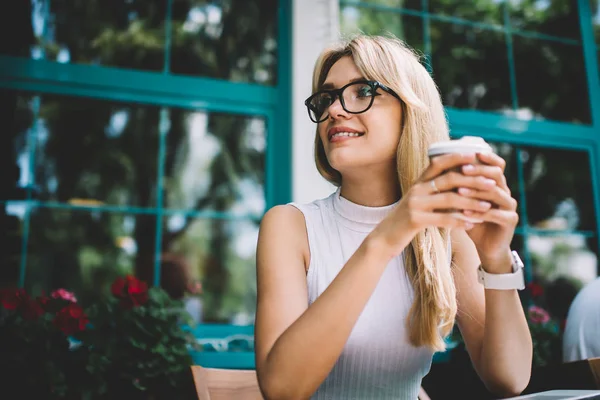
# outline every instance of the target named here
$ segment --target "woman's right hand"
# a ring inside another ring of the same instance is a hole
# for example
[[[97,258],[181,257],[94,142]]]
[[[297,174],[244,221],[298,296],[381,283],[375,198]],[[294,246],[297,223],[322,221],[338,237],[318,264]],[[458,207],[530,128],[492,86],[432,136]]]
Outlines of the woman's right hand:
[[[465,220],[462,211],[469,210],[479,212],[485,212],[491,208],[491,203],[462,196],[457,193],[457,188],[466,188],[485,191],[496,186],[496,181],[479,176],[467,176],[457,171],[461,165],[476,163],[476,154],[448,154],[438,156],[432,159],[430,164],[413,186],[404,194],[396,207],[370,234],[371,238],[383,243],[386,250],[390,252],[389,256],[394,257],[400,254],[417,233],[430,226],[449,229],[454,228],[469,230],[473,227],[475,223]],[[455,209],[461,211],[450,213],[442,210]]]

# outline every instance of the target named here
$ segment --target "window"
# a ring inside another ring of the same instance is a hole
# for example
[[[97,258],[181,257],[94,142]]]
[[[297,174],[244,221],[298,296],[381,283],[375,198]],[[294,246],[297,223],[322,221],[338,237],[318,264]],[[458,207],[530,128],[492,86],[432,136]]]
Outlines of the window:
[[[439,87],[445,105],[452,108],[488,111],[522,119],[551,120],[587,124],[592,123],[579,22],[577,0],[537,1],[509,0],[505,1],[481,0],[470,2],[431,0],[427,2],[411,1],[356,1],[340,0],[342,30],[346,33],[362,31],[371,34],[391,32],[422,52]]]
[[[44,59],[64,63],[86,64],[156,72],[169,71],[174,74],[200,76],[273,85],[277,82],[278,0],[264,0],[249,2],[210,2],[203,0],[152,0],[140,2],[126,1],[113,2],[109,8],[101,1],[74,2],[66,1],[33,0],[29,6],[30,12],[12,13],[30,31],[22,37],[21,49],[15,51],[6,46],[0,50],[3,54],[24,55],[36,60]]]
[[[289,61],[291,2],[274,0],[219,2],[192,0],[113,1],[108,9],[100,0],[83,3],[55,0],[32,0],[0,13],[21,28],[0,38],[0,118],[3,127],[0,139],[0,254],[0,286],[21,285],[35,293],[62,287],[76,291],[82,301],[107,294],[115,276],[132,273],[178,297],[182,294],[181,268],[203,285],[202,322],[218,324],[227,333],[230,325],[253,325],[255,309],[255,251],[259,221],[266,209],[276,204],[291,201],[289,115]],[[233,356],[214,360],[215,365],[233,367],[239,364]]]

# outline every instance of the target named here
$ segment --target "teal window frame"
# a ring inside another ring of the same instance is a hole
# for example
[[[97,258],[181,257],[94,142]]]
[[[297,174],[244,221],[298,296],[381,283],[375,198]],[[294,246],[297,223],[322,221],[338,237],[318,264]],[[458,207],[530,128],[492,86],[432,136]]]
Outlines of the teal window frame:
[[[27,200],[0,201],[0,206],[23,205],[25,210],[22,225],[22,247],[18,286],[23,287],[25,283],[31,211],[37,208],[55,208],[73,210],[89,210],[135,214],[149,213],[157,216],[156,250],[154,264],[154,286],[160,285],[160,246],[162,235],[162,216],[176,213],[190,216],[217,219],[238,219],[239,215],[198,210],[168,210],[163,208],[163,170],[166,151],[166,136],[169,120],[168,107],[176,107],[240,115],[250,115],[264,117],[266,125],[265,183],[264,187],[266,208],[292,201],[291,145],[292,141],[291,111],[292,21],[292,0],[279,0],[278,14],[278,43],[277,84],[273,86],[234,82],[211,78],[170,75],[169,70],[171,29],[165,29],[165,48],[164,67],[162,72],[150,72],[110,67],[75,64],[63,64],[50,61],[0,55],[0,88],[43,94],[56,94],[162,106],[160,114],[157,189],[158,196],[156,206],[151,208],[124,206],[81,206],[52,202],[41,202],[32,199],[30,184],[27,189]],[[207,367],[240,368],[253,368],[254,354],[230,353],[213,353],[207,356],[205,352],[199,359],[196,353],[193,360]],[[241,329],[253,330],[253,326],[242,328],[231,325],[202,324],[194,329],[195,336],[214,335],[229,335]],[[35,170],[34,166],[35,154],[34,137],[29,136],[27,142],[31,171]],[[166,22],[170,24],[170,14],[173,0],[165,0],[167,7]],[[33,171],[31,180],[35,183],[35,175]],[[256,218],[249,215],[240,218]]]

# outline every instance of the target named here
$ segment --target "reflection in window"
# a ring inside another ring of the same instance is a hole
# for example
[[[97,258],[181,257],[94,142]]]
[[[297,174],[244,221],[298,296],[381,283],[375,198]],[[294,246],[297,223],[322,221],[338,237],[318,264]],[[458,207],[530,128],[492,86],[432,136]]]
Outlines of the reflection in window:
[[[163,0],[131,1],[123,0],[112,1],[109,7],[104,1],[96,0],[81,2],[54,0],[33,0],[31,22],[37,43],[31,50],[31,57],[35,59],[43,58],[62,63],[78,63],[157,71],[162,70],[164,63],[165,45],[165,19],[167,2]]]
[[[111,284],[116,277],[142,270],[147,270],[154,265],[156,220],[154,216],[51,209],[38,209],[32,212],[29,242],[27,253],[26,288],[35,293],[61,288],[75,291],[84,300],[90,300],[98,296],[109,294]],[[151,283],[149,277],[139,276]]]
[[[554,0],[550,1],[542,0],[508,0],[510,15],[510,21],[513,29],[531,31],[561,37],[576,39],[580,39],[580,30],[577,0]]]
[[[591,119],[584,61],[582,47],[571,45],[513,36],[517,89],[519,105],[527,119],[539,118],[571,122],[590,123]]]
[[[244,325],[253,323],[255,313],[256,289],[255,249],[258,236],[258,222],[251,220],[226,220],[190,218],[182,214],[165,217],[165,224],[162,254],[167,259],[179,258],[181,263],[190,269],[186,272],[192,280],[201,281],[203,290],[202,299],[202,320],[208,322],[221,322]],[[164,271],[162,275],[170,275]]]
[[[2,90],[0,94],[0,117],[3,124],[0,136],[0,180],[0,200],[23,200],[26,196],[26,188],[32,184],[32,176],[29,165],[30,161],[30,155],[27,142],[29,130],[34,126],[37,97],[29,95],[22,95],[14,91]]]
[[[531,256],[532,262],[534,281],[541,282],[547,284],[560,278],[568,280],[578,289],[587,283],[595,279],[598,273],[598,262],[596,253],[588,246],[588,241],[584,236],[573,234],[574,235],[554,236],[528,235],[528,248]]]
[[[351,34],[360,32],[372,35],[385,35],[390,33],[403,40],[412,47],[422,52],[424,49],[422,19],[419,17],[403,15],[399,13],[385,12],[363,8],[359,8],[351,6],[343,6],[340,11],[341,21],[341,29],[343,34]]]
[[[105,203],[119,205],[152,206],[155,202],[155,188],[157,175],[159,107],[116,103],[92,99],[61,96],[42,95],[37,125],[31,127],[34,131],[36,147],[35,154],[35,177],[37,198],[42,200],[89,204]]]
[[[503,25],[503,1],[493,0],[479,0],[474,2],[460,1],[429,0],[429,12],[433,14],[439,14],[452,17],[465,19],[481,23],[486,23],[498,25]]]
[[[522,150],[522,158],[524,178],[526,188],[528,221],[530,226],[541,229],[560,230],[576,230],[595,231],[595,216],[591,186],[590,164],[587,152],[541,148],[528,148]]]
[[[13,287],[18,284],[19,272],[21,259],[23,227],[22,226],[23,220],[26,210],[26,206],[23,202],[4,205],[0,205],[0,288],[7,287]]]
[[[173,0],[172,17],[172,40],[170,65],[173,73],[180,74],[205,76],[236,81],[253,82],[272,85],[277,84],[277,16],[279,0],[229,1],[210,2],[205,0]]]
[[[422,7],[422,0],[370,0],[368,1],[362,1],[365,3],[373,4],[381,6],[408,9],[416,9],[420,10]],[[358,2],[358,0],[343,0],[343,2],[348,4]]]
[[[481,30],[475,28],[451,24],[443,22],[431,21],[432,54],[433,76],[440,89],[445,106],[485,110],[502,110],[511,109],[510,83],[505,38],[504,34],[500,32]]]
[[[266,140],[266,128],[264,119],[177,109],[171,109],[171,128],[167,136],[167,155],[165,168],[166,206],[170,208],[223,211],[261,216],[265,209],[264,183]]]

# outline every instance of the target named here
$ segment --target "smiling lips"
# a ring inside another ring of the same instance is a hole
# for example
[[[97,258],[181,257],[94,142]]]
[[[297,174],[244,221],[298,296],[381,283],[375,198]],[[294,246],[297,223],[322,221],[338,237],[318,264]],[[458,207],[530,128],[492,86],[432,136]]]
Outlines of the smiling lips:
[[[351,128],[340,126],[331,128],[328,132],[328,136],[329,142],[336,142],[343,141],[359,137],[365,135],[363,133]]]

